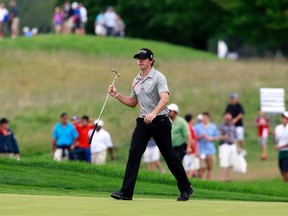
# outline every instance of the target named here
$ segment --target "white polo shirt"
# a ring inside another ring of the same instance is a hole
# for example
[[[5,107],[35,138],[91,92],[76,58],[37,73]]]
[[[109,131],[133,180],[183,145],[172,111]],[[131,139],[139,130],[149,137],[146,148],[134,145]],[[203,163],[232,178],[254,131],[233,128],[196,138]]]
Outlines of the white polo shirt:
[[[112,147],[114,147],[113,146],[110,134],[104,129],[102,128],[98,131],[96,130],[93,137],[90,147],[91,154],[92,153],[97,153],[108,150],[106,149]],[[89,137],[92,133],[92,130],[89,131]]]
[[[280,147],[285,145],[288,144],[288,123],[285,127],[283,124],[279,124],[281,125],[276,126],[275,131],[276,145]],[[288,151],[288,147],[286,148],[281,149],[281,151]]]

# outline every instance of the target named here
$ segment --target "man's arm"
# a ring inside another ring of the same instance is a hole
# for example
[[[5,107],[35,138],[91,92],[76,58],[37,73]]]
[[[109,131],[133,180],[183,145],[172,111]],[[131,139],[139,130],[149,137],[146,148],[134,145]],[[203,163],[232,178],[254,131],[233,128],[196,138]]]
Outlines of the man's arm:
[[[288,147],[288,143],[282,146],[279,146],[275,145],[275,149],[278,150],[282,150],[280,149],[287,148]]]
[[[113,147],[109,147],[108,150],[112,161],[114,161],[114,156]]]
[[[160,100],[158,104],[153,111],[144,118],[144,122],[147,124],[151,123],[153,120],[157,115],[159,113],[164,109],[169,101],[169,93],[167,92],[164,92],[160,93]]]
[[[191,136],[190,132],[188,136],[187,135],[187,139],[186,143],[187,141],[187,146],[186,153],[191,153],[193,148],[194,150],[195,148],[195,143]]]
[[[240,120],[243,116],[243,113],[239,113],[233,120],[233,123],[235,123]]]
[[[122,103],[125,105],[133,108],[137,106],[138,102],[138,100],[136,98],[125,96],[119,93],[114,85],[110,85],[108,88],[108,92],[111,96],[116,98]]]

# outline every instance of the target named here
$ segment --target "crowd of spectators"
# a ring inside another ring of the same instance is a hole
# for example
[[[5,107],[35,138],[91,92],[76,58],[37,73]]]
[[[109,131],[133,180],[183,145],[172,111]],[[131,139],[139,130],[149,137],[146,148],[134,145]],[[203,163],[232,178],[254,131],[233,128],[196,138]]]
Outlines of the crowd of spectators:
[[[239,164],[244,158],[247,153],[244,148],[244,129],[243,122],[244,110],[243,106],[239,103],[237,94],[234,93],[230,95],[230,101],[225,110],[223,116],[223,123],[217,127],[211,120],[210,114],[206,111],[197,115],[195,125],[193,122],[193,115],[189,113],[183,118],[179,116],[180,110],[177,104],[171,104],[167,107],[169,111],[169,116],[172,122],[172,146],[176,155],[181,159],[187,175],[190,179],[191,177],[208,180],[212,179],[212,172],[216,159],[216,154],[218,151],[218,155],[220,170],[220,180],[225,182],[233,180],[231,178],[232,169],[236,172],[246,173],[247,167],[242,168],[238,171]],[[52,158],[56,161],[76,160],[99,165],[106,163],[107,153],[109,153],[111,161],[114,161],[113,143],[109,132],[104,129],[104,122],[101,120],[92,120],[86,114],[80,118],[75,114],[69,122],[69,117],[67,113],[60,114],[60,121],[54,126],[52,137]],[[286,171],[288,167],[287,163],[288,159],[287,151],[288,145],[288,112],[283,112],[281,120],[281,124],[276,127],[275,132],[275,148],[279,153],[279,165],[284,181],[288,181],[288,176]],[[0,120],[0,156],[20,160],[20,153],[17,141],[12,130],[9,128],[9,122],[5,117]],[[258,129],[258,139],[262,150],[261,159],[264,160],[268,159],[267,148],[268,137],[271,133],[269,129],[269,123],[268,119],[263,112],[259,110],[259,115],[256,121],[256,125]],[[156,168],[160,172],[164,172],[163,168],[160,161],[160,152],[154,140],[151,138],[148,143],[146,150],[143,156],[143,160],[148,166],[148,170],[152,171]],[[97,122],[97,127],[90,145],[89,139]],[[241,130],[237,129],[238,124],[241,120]]]
[[[205,111],[197,116],[197,123],[193,125],[193,115],[189,113],[185,115],[185,119],[179,116],[180,108],[175,104],[171,104],[167,107],[169,110],[169,116],[172,121],[172,146],[176,155],[182,160],[186,173],[188,177],[196,177],[200,179],[210,180],[212,177],[212,171],[216,161],[217,145],[218,142],[218,154],[220,169],[220,181],[231,181],[231,172],[233,167],[239,162],[238,159],[239,155],[244,159],[245,154],[247,154],[244,148],[244,131],[243,122],[244,110],[243,106],[239,103],[237,94],[233,93],[230,96],[230,102],[227,106],[224,112],[223,122],[218,128],[212,121],[209,113]],[[241,172],[245,174],[245,169]],[[240,125],[241,130],[237,129]]]
[[[19,34],[19,22],[20,24],[19,12],[15,1],[11,1],[9,5],[10,6],[9,11],[6,7],[4,3],[0,3],[0,40],[3,39],[4,35],[5,28],[7,28],[10,34],[13,39],[17,38]]]
[[[80,2],[76,2],[70,3],[70,1],[66,1],[63,7],[56,7],[54,12],[53,19],[54,30],[56,34],[70,34],[74,33],[78,35],[83,35],[87,32],[85,30],[88,19],[88,15],[86,7]],[[102,11],[97,15],[95,19],[94,30],[96,35],[101,36],[114,36],[125,37],[125,24],[121,17],[115,11],[113,7],[109,6],[106,11]]]
[[[121,17],[115,12],[113,7],[109,6],[105,12],[104,11],[100,11],[100,13],[96,16],[95,21],[95,34],[101,36],[112,36],[125,37],[125,24]]]
[[[70,34],[74,33],[78,35],[83,35],[87,32],[85,31],[87,20],[88,22],[88,15],[86,7],[80,2],[81,3],[76,2],[70,3],[70,1],[66,1],[63,7],[56,7],[54,13],[53,18],[53,22],[55,33],[58,34],[62,33],[65,34]]]
[[[99,164],[103,164],[106,162],[107,150],[110,154],[111,160],[114,160],[113,146],[110,134],[104,129],[104,122],[101,120],[93,122],[93,120],[89,119],[89,116],[85,115],[80,118],[77,116],[73,116],[72,121],[73,122],[69,122],[69,117],[67,113],[62,113],[60,116],[60,122],[56,124],[53,130],[52,138],[52,156],[55,161],[62,161],[73,160],[84,161],[88,163]],[[90,146],[89,141],[95,123],[98,122],[97,127]]]

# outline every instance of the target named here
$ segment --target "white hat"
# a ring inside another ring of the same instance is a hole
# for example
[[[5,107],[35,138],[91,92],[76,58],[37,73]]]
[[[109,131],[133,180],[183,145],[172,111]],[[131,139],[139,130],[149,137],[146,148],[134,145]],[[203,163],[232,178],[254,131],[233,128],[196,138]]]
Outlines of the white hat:
[[[284,111],[282,114],[283,117],[288,118],[288,111]]]
[[[81,119],[78,117],[80,116],[75,115],[72,117],[72,119],[73,121]]]
[[[77,2],[73,2],[71,6],[74,11],[78,6],[78,3]]]
[[[179,108],[176,104],[172,103],[173,104],[168,105],[167,109],[168,107],[168,109],[177,113],[179,113]]]
[[[98,123],[98,126],[103,127],[104,125],[104,123],[100,118],[99,122],[98,119],[94,121],[94,124],[97,124]]]
[[[202,121],[203,117],[203,115],[202,114],[198,114],[197,116],[197,120],[200,121]]]

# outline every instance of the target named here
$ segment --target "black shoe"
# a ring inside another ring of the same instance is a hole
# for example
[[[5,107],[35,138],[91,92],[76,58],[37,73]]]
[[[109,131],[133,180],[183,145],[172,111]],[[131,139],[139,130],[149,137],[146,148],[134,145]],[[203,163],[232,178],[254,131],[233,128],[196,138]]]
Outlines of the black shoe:
[[[190,197],[191,194],[192,196],[193,191],[194,191],[192,186],[190,186],[190,188],[186,191],[181,192],[180,196],[177,198],[177,201],[188,201]]]
[[[117,200],[132,200],[132,197],[125,196],[121,191],[117,191],[119,192],[113,192],[111,195],[111,197]]]

